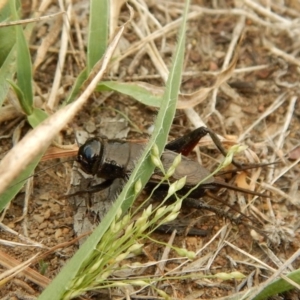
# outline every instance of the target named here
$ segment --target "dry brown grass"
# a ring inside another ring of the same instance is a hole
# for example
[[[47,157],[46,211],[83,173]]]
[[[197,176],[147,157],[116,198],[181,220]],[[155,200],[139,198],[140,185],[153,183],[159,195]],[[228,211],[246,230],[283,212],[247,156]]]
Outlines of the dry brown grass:
[[[230,193],[225,199],[256,220],[255,227],[259,226],[265,236],[251,230],[245,224],[236,226],[208,212],[183,212],[182,218],[200,218],[197,227],[211,228],[211,234],[203,238],[194,237],[154,235],[158,239],[195,251],[198,259],[179,261],[169,248],[150,244],[144,249],[144,258],[140,261],[149,267],[138,275],[174,276],[187,275],[189,280],[167,280],[158,286],[174,299],[225,299],[245,289],[262,283],[267,284],[277,277],[286,278],[286,274],[299,268],[299,168],[300,154],[295,149],[299,149],[300,134],[299,75],[300,58],[299,53],[299,37],[300,4],[296,1],[205,1],[197,0],[192,3],[186,37],[186,51],[180,105],[171,136],[176,137],[187,132],[193,127],[208,126],[220,135],[224,143],[243,143],[249,146],[245,153],[245,162],[280,162],[273,167],[251,171],[246,181],[241,173],[236,180],[237,185],[271,195],[266,199]],[[23,205],[23,195],[19,195],[2,216],[0,264],[4,270],[18,265],[21,261],[34,259],[32,248],[44,254],[44,261],[48,266],[44,275],[38,275],[34,270],[42,270],[37,263],[19,278],[10,279],[1,290],[0,295],[6,299],[17,295],[37,296],[50,279],[54,277],[65,262],[76,251],[76,242],[71,211],[66,210],[66,203],[56,199],[67,190],[68,180],[50,172],[46,177],[39,178],[32,196],[28,187]],[[132,0],[128,3],[135,9],[134,19],[121,38],[118,48],[114,54],[117,58],[110,65],[106,80],[117,80],[145,86],[158,93],[166,82],[183,6],[182,1]],[[57,105],[64,97],[84,65],[88,17],[88,1],[78,0],[66,7],[68,22],[58,17],[37,23],[31,42],[37,103],[47,100],[43,106],[56,111]],[[102,119],[115,117],[115,113],[107,110],[99,112],[99,105],[115,108],[123,112],[145,134],[154,120],[155,112],[132,100],[117,94],[94,95],[74,120],[72,126],[98,133],[96,128]],[[24,123],[15,123],[16,116],[21,116],[8,103],[2,113],[1,145],[5,150],[10,146],[11,140],[29,129]],[[136,291],[132,289],[110,291],[113,299],[129,298],[132,293],[133,299],[160,299],[153,289],[147,288]],[[43,1],[39,8],[29,2],[23,4],[26,15],[38,10],[41,16],[62,11],[56,2]],[[117,26],[128,20],[128,11],[122,5],[124,1],[112,5],[111,38]],[[198,275],[237,271],[247,276],[244,280],[221,281],[214,278],[198,279]],[[64,143],[72,141],[73,129],[66,128],[59,142]],[[209,149],[199,158],[209,169],[215,162],[209,162],[206,157],[215,151]],[[230,65],[242,34],[244,36],[234,68]],[[285,299],[297,299],[298,291],[287,294]],[[205,138],[199,145],[211,147],[212,142]],[[130,138],[141,138],[132,130]],[[228,68],[230,77],[223,76]],[[152,268],[148,266],[150,260],[153,264]]]

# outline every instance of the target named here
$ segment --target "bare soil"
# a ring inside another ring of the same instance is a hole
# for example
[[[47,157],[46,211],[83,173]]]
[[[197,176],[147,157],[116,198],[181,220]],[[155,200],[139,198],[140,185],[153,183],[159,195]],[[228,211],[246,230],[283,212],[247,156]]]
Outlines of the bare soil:
[[[299,51],[299,27],[300,9],[298,1],[245,1],[244,6],[239,6],[239,1],[208,1],[194,0],[189,11],[200,14],[190,19],[186,36],[186,49],[181,92],[187,94],[214,85],[216,73],[227,68],[235,46],[232,41],[244,34],[237,64],[230,79],[210,92],[203,102],[195,106],[178,110],[170,134],[170,140],[187,133],[197,126],[204,124],[222,137],[225,147],[237,143],[248,145],[248,149],[237,158],[245,163],[279,162],[275,165],[240,173],[233,180],[233,184],[267,194],[269,199],[220,190],[218,195],[222,200],[251,217],[255,222],[244,220],[239,226],[209,211],[201,211],[184,207],[178,221],[189,227],[205,230],[205,236],[188,236],[183,233],[172,239],[173,246],[184,247],[199,254],[197,258],[178,270],[178,274],[190,274],[187,279],[162,282],[159,286],[173,299],[217,299],[235,294],[265,281],[293,255],[298,251],[300,244],[299,224],[300,132],[299,75],[300,60]],[[35,299],[78,249],[78,229],[74,229],[74,217],[78,207],[74,207],[72,200],[59,197],[69,191],[72,163],[65,164],[41,172],[33,179],[32,186],[18,194],[2,216],[0,268],[2,273],[39,253],[44,256],[30,265],[30,269],[8,280],[2,287],[0,294],[2,299]],[[175,48],[177,27],[169,31],[164,27],[181,16],[183,9],[182,1],[139,1],[128,1],[135,11],[134,23],[126,29],[119,51],[126,54],[130,46],[160,27],[165,28],[152,45],[129,54],[108,70],[105,80],[116,80],[126,82],[143,81],[157,87],[166,85],[162,77],[164,64],[170,69],[172,54]],[[128,118],[128,140],[143,140],[148,138],[157,110],[117,93],[95,93],[88,104],[58,138],[58,142],[65,145],[75,143],[74,132],[84,131],[91,135],[108,134],[107,120],[114,121],[120,119],[119,110]],[[56,34],[36,69],[34,77],[37,100],[47,99],[52,86],[61,42],[61,31],[56,28],[56,20],[37,23],[30,42],[33,61],[37,62],[37,53],[42,40]],[[88,1],[77,0],[73,2],[70,36],[76,53],[69,46],[60,87],[57,93],[57,100],[63,100],[84,65],[88,17]],[[133,290],[106,290],[85,295],[83,299],[124,299],[131,294],[132,299],[162,299],[151,289],[144,289],[136,295]],[[1,124],[1,152],[5,153],[12,146],[13,134],[20,133],[21,137],[30,129],[26,123],[16,123],[14,115]],[[208,169],[213,170],[222,157],[208,138],[200,143],[201,152],[190,154]],[[141,262],[160,260],[166,247],[147,241],[142,255],[134,259]],[[245,280],[232,279],[225,281],[196,275],[205,275],[237,271],[247,276]],[[142,275],[148,275],[157,272],[165,273],[179,266],[179,261],[170,260],[159,271],[157,267],[148,268]],[[234,215],[239,214],[223,204],[207,198],[206,202]],[[271,299],[299,299],[299,291],[295,290]],[[299,268],[298,257],[284,268],[283,274]],[[119,25],[128,19],[128,12],[124,5],[118,15]],[[170,240],[170,234],[155,233],[153,238],[166,243]],[[29,2],[24,2],[25,17],[38,8]],[[40,163],[37,172],[61,161],[58,159]],[[59,11],[58,5],[54,1],[42,14],[47,14]],[[141,8],[143,2],[154,19],[147,18],[145,23],[145,13]],[[167,258],[178,257],[172,249]],[[252,226],[262,230],[255,233]],[[163,61],[156,58],[157,53]]]

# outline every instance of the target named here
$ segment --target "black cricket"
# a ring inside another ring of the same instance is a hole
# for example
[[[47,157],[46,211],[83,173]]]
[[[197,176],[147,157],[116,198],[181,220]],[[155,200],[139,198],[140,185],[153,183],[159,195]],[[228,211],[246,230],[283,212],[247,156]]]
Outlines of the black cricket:
[[[134,163],[139,156],[143,149],[143,144],[132,143],[116,139],[109,139],[103,137],[89,139],[79,148],[77,161],[85,173],[105,179],[103,183],[92,186],[87,190],[78,192],[72,195],[86,192],[91,193],[97,192],[107,188],[111,185],[116,178],[120,178],[127,179],[134,167]],[[199,127],[193,131],[167,144],[161,158],[165,171],[171,166],[176,156],[180,153],[183,155],[181,161],[172,177],[171,181],[175,181],[186,176],[186,184],[182,190],[178,191],[178,194],[185,195],[190,189],[195,187],[200,181],[209,176],[210,172],[193,159],[186,157],[197,144],[202,137],[209,134],[216,146],[223,155],[226,156],[226,152],[219,139],[216,134],[206,127]],[[222,187],[234,190],[239,192],[266,197],[265,195],[229,184],[211,176],[210,178],[196,188],[184,201],[187,206],[197,208],[203,208],[220,214],[220,210],[206,204],[199,200],[207,191],[215,191]],[[160,172],[156,170],[145,187],[150,191],[160,180],[161,176]],[[167,193],[169,185],[165,184],[160,186],[158,190],[160,195]],[[234,160],[231,162],[239,169],[243,169],[242,165]],[[257,167],[262,165],[252,165],[252,167]]]

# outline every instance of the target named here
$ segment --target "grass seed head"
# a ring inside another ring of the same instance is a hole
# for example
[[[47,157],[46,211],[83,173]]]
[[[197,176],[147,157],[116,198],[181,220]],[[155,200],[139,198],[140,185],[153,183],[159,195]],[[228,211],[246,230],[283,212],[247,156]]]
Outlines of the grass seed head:
[[[228,273],[224,272],[221,272],[214,275],[214,277],[219,279],[226,280],[237,279],[241,279],[245,278],[245,275],[240,272],[236,271],[234,272]]]
[[[162,217],[166,213],[167,207],[165,206],[161,206],[163,207],[158,208],[155,214],[155,215],[154,219],[158,219]]]
[[[162,222],[163,223],[167,223],[172,221],[176,219],[179,213],[180,212],[173,213],[173,212],[169,214]]]
[[[98,279],[99,280],[101,280],[101,282],[107,279],[111,274],[111,272],[107,272],[109,271],[105,272],[101,273],[101,274]]]
[[[134,191],[135,195],[138,195],[140,192],[142,188],[142,183],[140,179],[135,183],[134,187]]]
[[[168,196],[166,197],[169,197],[174,194],[179,190],[183,188],[185,186],[186,180],[186,176],[176,181],[170,185],[168,191]]]
[[[91,268],[90,268],[88,272],[91,273],[92,273],[97,270],[98,270],[103,260],[103,258],[100,258],[97,262],[93,264]]]
[[[174,206],[172,210],[172,212],[174,212],[175,213],[180,211],[181,209],[183,199],[179,199],[179,201],[178,199]]]
[[[172,165],[167,171],[165,175],[166,180],[167,179],[173,176],[174,172],[175,172],[176,168]]]
[[[151,154],[151,160],[154,165],[164,173],[164,168],[162,163],[159,157],[155,156]]]
[[[121,222],[122,226],[122,228],[128,224],[131,218],[132,217],[128,214],[126,214],[123,218]]]
[[[222,164],[221,163],[221,168],[223,168],[227,166],[232,163],[233,157],[234,155],[247,149],[247,146],[243,145],[234,145],[228,150],[227,155],[224,160]]]
[[[126,227],[124,235],[126,237],[130,235],[132,235],[133,231],[133,227],[134,223],[131,223]]]
[[[148,209],[144,210],[144,212],[145,216],[149,217],[152,213],[152,204],[151,204],[146,208]]]
[[[128,252],[132,253],[136,253],[138,251],[142,248],[144,244],[141,244],[137,243],[133,245],[128,249]]]
[[[126,252],[119,255],[115,258],[114,263],[117,263],[124,260],[129,254],[129,253],[128,249]]]
[[[147,286],[150,284],[145,281],[141,280],[134,280],[129,282],[132,283],[130,284],[137,286]]]
[[[143,224],[138,228],[137,229],[137,235],[139,235],[146,231],[146,230],[149,226],[149,222],[146,222]]]
[[[172,299],[170,296],[163,291],[159,289],[154,290],[160,295],[163,299],[168,300]]]
[[[122,209],[123,208],[119,208],[115,218],[117,220],[121,217],[123,212]]]
[[[173,164],[172,165],[175,169],[180,163],[182,159],[182,158],[181,154],[178,154],[174,160]]]
[[[110,228],[111,233],[117,233],[123,228],[122,223],[123,222],[119,222],[112,224],[112,226]]]
[[[192,260],[196,257],[196,253],[192,251],[188,251],[187,249],[174,247],[174,249],[177,253],[179,255],[182,257],[186,257]]]

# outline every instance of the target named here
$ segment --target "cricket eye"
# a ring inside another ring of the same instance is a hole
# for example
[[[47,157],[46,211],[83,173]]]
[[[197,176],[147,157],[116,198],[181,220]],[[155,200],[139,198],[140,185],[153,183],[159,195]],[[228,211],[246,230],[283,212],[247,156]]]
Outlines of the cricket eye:
[[[80,147],[78,151],[77,160],[81,167],[86,173],[90,174],[94,174],[95,170],[94,169],[98,162],[102,146],[100,141],[95,138],[91,138],[93,139],[89,139],[81,146]]]

